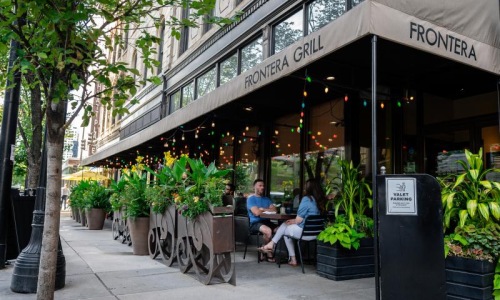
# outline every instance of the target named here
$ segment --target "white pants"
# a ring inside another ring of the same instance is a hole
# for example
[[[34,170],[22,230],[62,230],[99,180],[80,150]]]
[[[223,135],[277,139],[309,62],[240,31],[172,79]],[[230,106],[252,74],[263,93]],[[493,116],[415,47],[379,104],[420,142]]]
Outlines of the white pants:
[[[276,245],[283,236],[290,257],[291,256],[296,256],[295,254],[295,250],[294,243],[292,239],[288,237],[284,237],[284,235],[286,235],[295,237],[299,238],[301,236],[302,232],[302,228],[300,227],[296,224],[287,225],[286,223],[282,223],[281,225],[276,232],[276,233],[272,239],[272,240]]]

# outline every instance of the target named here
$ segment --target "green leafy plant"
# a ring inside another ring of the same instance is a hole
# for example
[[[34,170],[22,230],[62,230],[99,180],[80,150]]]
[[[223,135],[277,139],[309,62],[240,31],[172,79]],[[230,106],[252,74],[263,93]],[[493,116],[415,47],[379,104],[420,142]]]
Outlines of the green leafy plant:
[[[124,205],[123,197],[123,193],[126,183],[124,177],[121,177],[120,180],[116,181],[113,180],[108,190],[110,193],[110,201],[111,207],[113,211],[120,211]]]
[[[173,200],[170,192],[167,186],[163,185],[158,185],[154,184],[146,187],[145,194],[146,199],[150,206],[153,212],[161,214],[165,211],[168,206],[173,203]]]
[[[123,192],[122,203],[126,206],[125,215],[130,218],[144,217],[148,217],[150,213],[150,206],[145,196],[145,192],[147,184],[146,172],[144,172],[144,166],[142,163],[143,157],[139,156],[136,159],[136,164],[132,166],[131,170],[122,172],[126,182]]]
[[[500,225],[492,223],[483,228],[478,228],[472,224],[457,228],[455,232],[445,236],[445,255],[455,256],[475,259],[480,260],[486,260],[492,262],[496,261],[500,254]]]
[[[338,242],[342,247],[349,249],[359,249],[361,239],[369,236],[370,233],[363,232],[356,229],[352,227],[348,224],[347,220],[344,215],[341,215],[336,218],[335,222],[331,223],[318,235],[317,239],[325,243],[330,243],[332,246]],[[366,224],[365,228],[373,228],[373,221],[365,216],[367,224]]]
[[[494,278],[493,287],[493,295],[495,298],[495,300],[499,300],[500,298],[500,260],[498,260],[496,265]]]
[[[81,209],[85,208],[85,194],[87,190],[88,190],[90,186],[90,182],[85,180],[82,180],[76,185],[71,188],[70,199],[70,203],[71,207],[79,209]]]
[[[483,162],[483,153],[481,148],[477,154],[473,154],[469,150],[465,150],[466,161],[461,160],[457,162],[464,168],[464,172],[457,175],[451,175],[440,180],[442,191],[442,200],[444,211],[444,225],[445,229],[453,229],[458,221],[458,226],[463,226],[469,223],[477,224],[481,227],[491,222],[498,222],[500,219],[500,183],[488,180],[486,180],[486,174],[493,172],[499,172],[499,170],[485,169]]]
[[[329,206],[333,204],[336,216],[338,216],[340,209],[347,217],[348,223],[351,227],[355,226],[356,215],[364,215],[367,211],[367,209],[372,207],[373,202],[370,196],[373,194],[369,185],[362,176],[358,168],[353,166],[353,163],[339,158],[338,163],[340,167],[340,177],[333,179],[333,188],[338,191],[333,201],[329,202]]]
[[[103,186],[96,181],[90,181],[83,194],[84,197],[83,202],[83,206],[87,209],[96,208],[103,209],[108,212],[111,207],[109,199],[109,191]]]
[[[187,158],[189,169],[185,173],[184,189],[178,189],[178,193],[175,195],[174,200],[180,213],[187,218],[194,219],[200,214],[210,210],[210,206],[222,206],[222,193],[226,182],[224,177],[232,170],[218,170],[214,162],[206,166],[200,158],[198,160]],[[177,164],[181,164],[179,169],[183,169],[181,159],[174,164],[174,170]]]

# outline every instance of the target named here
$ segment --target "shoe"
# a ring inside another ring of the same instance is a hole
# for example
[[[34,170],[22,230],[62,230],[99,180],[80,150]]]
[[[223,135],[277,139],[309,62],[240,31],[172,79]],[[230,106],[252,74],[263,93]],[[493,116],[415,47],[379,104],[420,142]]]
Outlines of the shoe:
[[[264,246],[257,248],[259,252],[264,253],[268,253],[266,254],[273,253],[274,249],[270,249],[264,248]]]
[[[299,265],[296,263],[287,262],[289,263],[287,264],[293,267],[297,267]]]

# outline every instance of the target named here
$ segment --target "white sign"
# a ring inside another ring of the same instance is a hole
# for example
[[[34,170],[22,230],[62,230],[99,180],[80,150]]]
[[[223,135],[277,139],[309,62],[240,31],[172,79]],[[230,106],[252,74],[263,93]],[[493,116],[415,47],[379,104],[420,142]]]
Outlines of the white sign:
[[[416,178],[386,178],[386,215],[417,215],[417,206],[416,183]]]

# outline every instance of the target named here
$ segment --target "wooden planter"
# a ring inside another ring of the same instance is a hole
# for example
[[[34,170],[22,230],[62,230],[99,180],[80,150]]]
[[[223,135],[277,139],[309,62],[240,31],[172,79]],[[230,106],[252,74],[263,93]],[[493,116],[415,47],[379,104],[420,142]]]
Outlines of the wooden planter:
[[[492,293],[493,291],[493,281],[495,269],[495,263],[491,263],[487,261],[483,261],[466,258],[456,257],[447,257],[445,262],[447,291],[448,295],[447,299],[493,299]]]
[[[193,220],[187,219],[181,215],[178,215],[177,246],[177,258],[181,272],[186,273],[191,270],[194,271],[199,281],[205,284],[211,283],[213,279],[218,279],[219,282],[228,282],[235,283],[234,270],[234,265],[232,259],[232,254],[235,248],[234,244],[233,209],[225,207],[215,207],[209,212],[203,213]]]
[[[88,229],[91,230],[102,230],[104,225],[106,214],[105,210],[101,208],[94,208],[86,210],[87,218]]]
[[[373,277],[374,275],[374,260],[373,239],[361,239],[361,245],[358,250],[344,248],[337,243],[333,246],[328,243],[317,241],[317,274],[323,277],[337,281],[360,278]]]
[[[148,238],[148,242],[149,254],[152,259],[154,259],[159,255],[167,266],[171,266],[176,260],[176,255],[177,221],[177,213],[174,203],[166,208],[165,212],[161,214],[155,213],[151,210],[150,216],[150,228]]]

